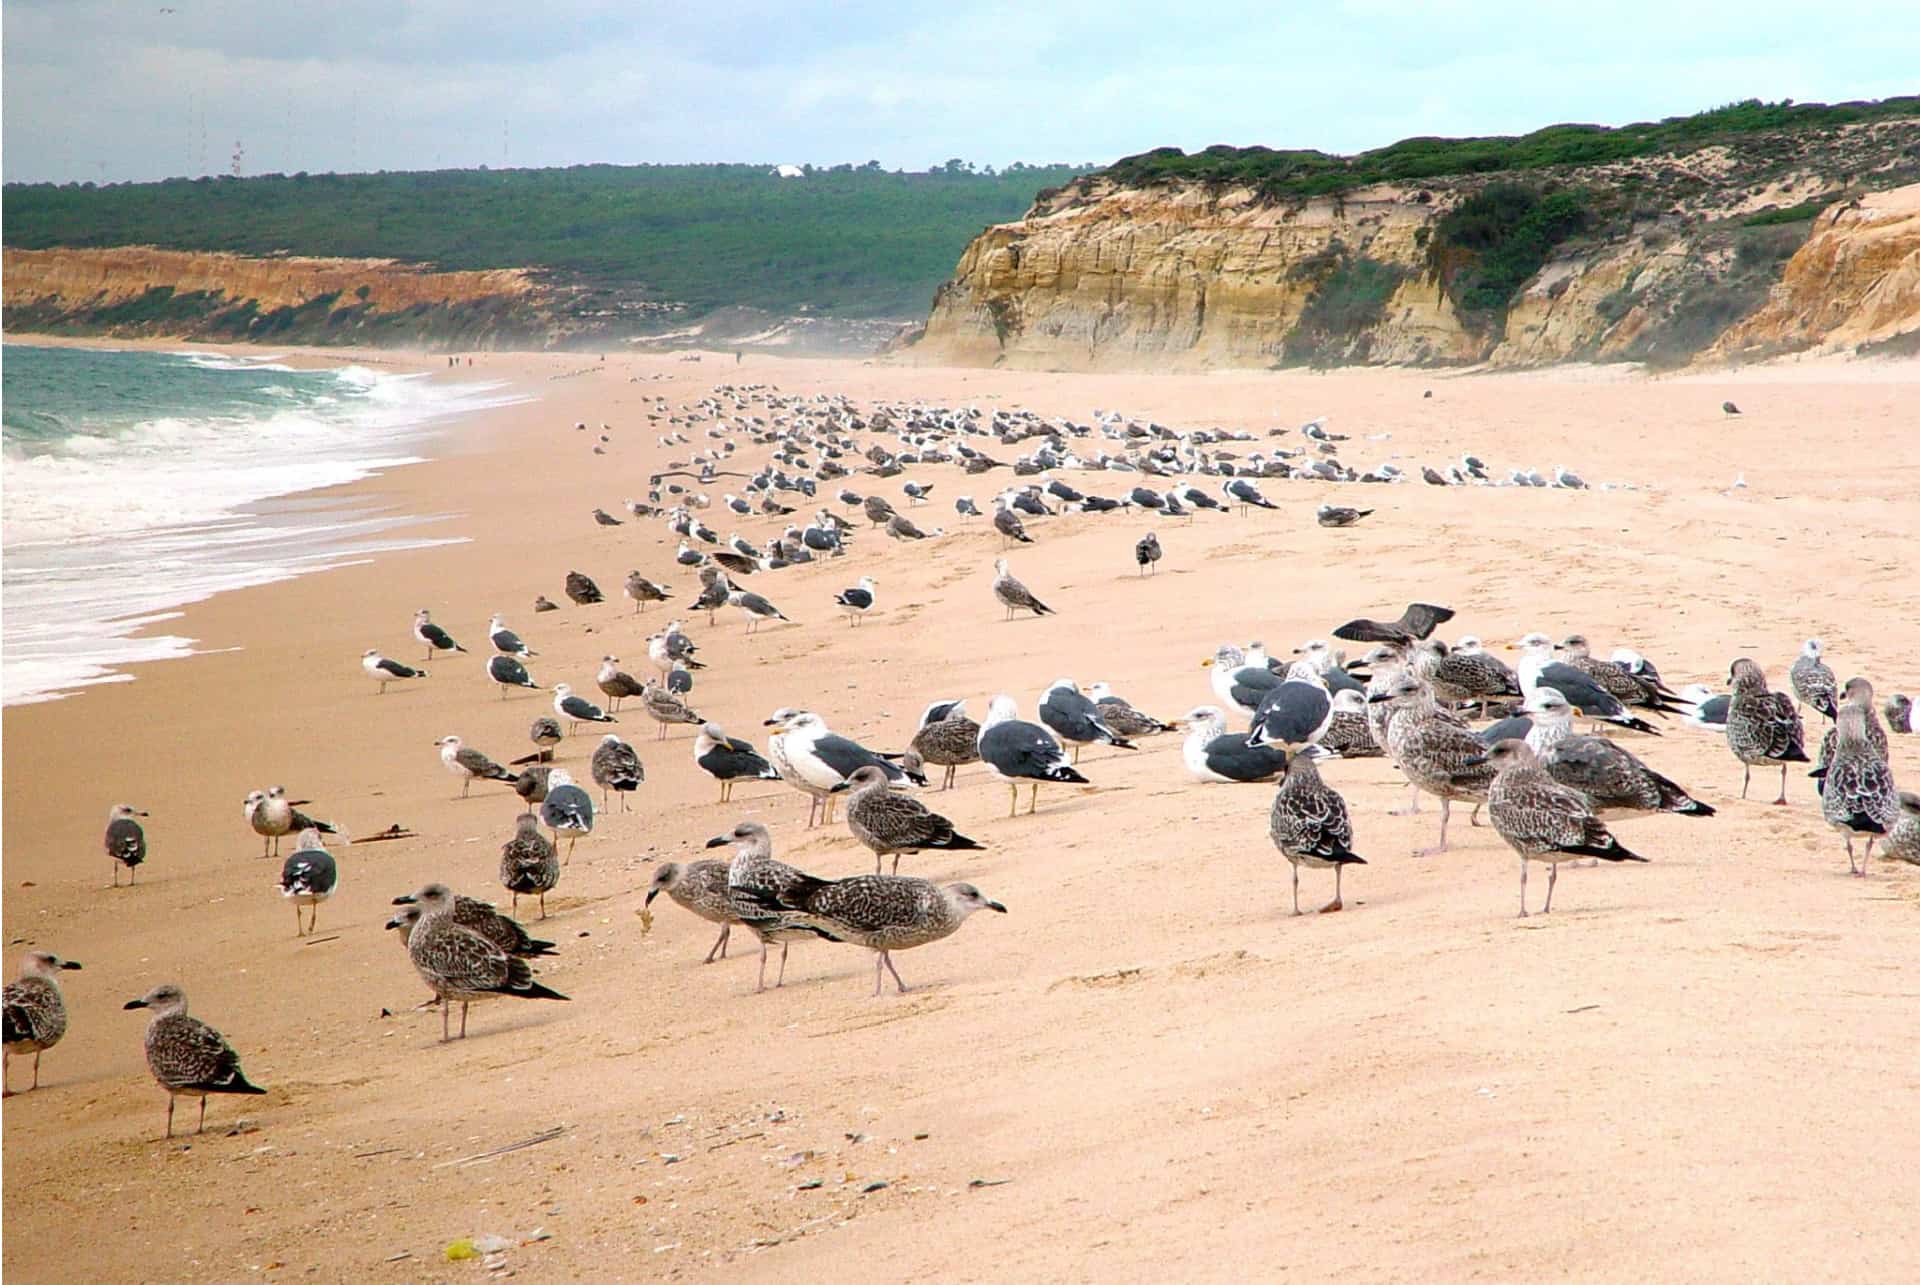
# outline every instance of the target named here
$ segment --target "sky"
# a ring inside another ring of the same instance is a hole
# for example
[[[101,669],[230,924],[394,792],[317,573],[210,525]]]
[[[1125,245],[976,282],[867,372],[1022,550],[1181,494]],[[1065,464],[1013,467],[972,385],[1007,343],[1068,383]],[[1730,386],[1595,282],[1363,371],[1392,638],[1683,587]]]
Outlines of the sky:
[[[981,164],[1108,161],[1166,144],[1194,150],[1219,142],[1351,152],[1417,135],[1516,133],[1564,120],[1616,124],[1686,113],[1746,98],[1832,101],[1920,93],[1920,3],[1680,3],[1495,4],[1464,0],[1137,4],[1117,0],[1005,3],[904,0],[716,0],[604,3],[593,0],[252,0],[6,0],[0,11],[0,171],[8,181],[119,181],[231,172],[238,143],[241,173],[735,161],[930,167],[955,156]]]

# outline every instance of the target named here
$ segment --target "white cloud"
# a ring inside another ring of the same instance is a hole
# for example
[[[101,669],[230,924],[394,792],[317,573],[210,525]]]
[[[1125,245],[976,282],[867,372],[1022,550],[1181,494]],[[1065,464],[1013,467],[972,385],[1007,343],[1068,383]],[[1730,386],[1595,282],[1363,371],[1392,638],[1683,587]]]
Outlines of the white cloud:
[[[223,172],[234,139],[244,139],[252,171],[696,160],[863,162],[918,168],[956,155],[983,162],[1109,159],[1168,143],[1191,148],[1222,142],[1351,151],[1415,134],[1518,131],[1565,119],[1617,123],[1691,111],[1741,97],[1834,99],[1916,92],[1907,54],[1920,45],[1920,5],[1855,4],[1844,22],[1807,22],[1803,6],[1760,1],[1565,7],[1447,1],[1349,0],[1314,7],[1237,3],[1185,7],[1076,0],[1054,4],[858,0],[807,5],[771,0],[644,6],[595,0],[414,0],[338,0],[302,6],[199,0],[174,12],[97,0],[8,0],[4,49],[4,168],[7,179],[161,178],[199,167]]]

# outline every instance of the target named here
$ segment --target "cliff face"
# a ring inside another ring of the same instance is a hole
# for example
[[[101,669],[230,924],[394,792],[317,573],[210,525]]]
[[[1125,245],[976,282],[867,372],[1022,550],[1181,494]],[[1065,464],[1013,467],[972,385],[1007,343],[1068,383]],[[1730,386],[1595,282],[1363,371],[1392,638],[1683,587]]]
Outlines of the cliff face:
[[[1096,175],[1044,196],[1020,222],[989,228],[971,243],[936,298],[923,337],[900,355],[908,361],[1060,369],[1261,367],[1306,363],[1537,365],[1567,360],[1642,360],[1676,366],[1707,352],[1719,357],[1872,340],[1920,328],[1920,185],[1872,195],[1812,221],[1812,209],[1851,190],[1920,178],[1920,124],[1841,129],[1815,143],[1753,143],[1576,169],[1472,176],[1282,202],[1248,188],[1173,182],[1138,188]],[[1461,257],[1441,242],[1445,214],[1501,182],[1598,194],[1610,212],[1587,233],[1563,241],[1499,309],[1465,308],[1455,294]]]
[[[1787,264],[1780,281],[1757,312],[1727,332],[1714,349],[1717,355],[1736,357],[1810,348],[1834,350],[1891,343],[1920,336],[1920,184],[1871,195],[1827,210],[1817,219],[1811,237]]]
[[[5,250],[2,303],[8,328],[45,331],[313,342],[359,343],[441,341],[462,346],[541,339],[554,333],[551,292],[521,271],[432,272],[389,261],[290,257],[262,258],[120,246],[108,249]]]
[[[1046,367],[1126,367],[1172,360],[1181,365],[1264,365],[1276,362],[1316,287],[1315,267],[1348,249],[1375,262],[1411,271],[1426,258],[1415,237],[1431,214],[1393,189],[1352,192],[1340,206],[1322,200],[1292,210],[1263,203],[1246,189],[1217,193],[1195,188],[1143,191],[1100,182],[1053,208],[1039,207],[1024,221],[987,230],[965,250],[953,280],[939,292],[919,352],[946,360]],[[1467,360],[1475,346],[1429,284],[1412,277],[1396,289],[1389,305],[1397,320],[1376,337],[1399,360]]]

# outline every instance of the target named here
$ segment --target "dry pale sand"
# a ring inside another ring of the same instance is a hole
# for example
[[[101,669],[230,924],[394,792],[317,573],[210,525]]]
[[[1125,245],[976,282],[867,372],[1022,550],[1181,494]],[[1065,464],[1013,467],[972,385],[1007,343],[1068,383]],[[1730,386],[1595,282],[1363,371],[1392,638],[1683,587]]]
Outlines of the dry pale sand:
[[[541,973],[573,1003],[478,1006],[467,1042],[442,1047],[420,983],[383,925],[391,896],[433,878],[488,896],[516,807],[492,786],[461,802],[432,745],[449,731],[506,758],[547,698],[498,699],[475,658],[439,659],[429,681],[376,698],[356,659],[367,645],[416,659],[409,617],[421,605],[472,647],[498,608],[541,650],[536,677],[588,687],[603,652],[639,671],[658,609],[636,620],[623,602],[535,617],[527,604],[576,566],[613,594],[630,567],[691,587],[658,526],[594,527],[586,509],[638,494],[661,455],[638,412],[644,395],[688,401],[719,380],[1088,414],[1109,406],[1179,425],[1273,426],[1328,413],[1357,463],[1483,457],[1641,484],[1634,492],[1341,488],[1379,512],[1354,531],[1313,525],[1323,486],[1270,484],[1281,511],[1183,524],[1080,514],[1040,522],[1014,568],[1060,615],[1005,624],[987,592],[995,538],[951,522],[950,497],[1001,483],[929,469],[946,538],[907,548],[867,534],[849,559],[753,579],[798,622],[748,639],[735,612],[691,625],[708,661],[696,705],[744,735],[778,705],[808,705],[875,746],[900,746],[930,698],[1034,695],[1057,675],[1102,680],[1164,718],[1210,698],[1199,660],[1227,638],[1288,646],[1417,597],[1461,609],[1446,635],[1579,631],[1651,653],[1670,683],[1722,680],[1732,657],[1758,656],[1779,683],[1802,637],[1824,636],[1837,671],[1914,692],[1918,367],[1836,366],[1645,382],[1581,373],[1494,377],[1381,372],[1152,378],[894,369],[846,363],[627,360],[566,380],[581,358],[486,358],[543,399],[463,427],[439,460],[353,487],[343,500],[448,515],[427,530],[472,538],[197,605],[181,627],[212,651],[61,702],[5,711],[5,919],[9,967],[29,945],[72,955],[72,1033],[45,1061],[42,1089],[5,1106],[5,1268],[10,1280],[475,1278],[440,1251],[467,1233],[552,1234],[507,1256],[535,1279],[1148,1279],[1916,1279],[1920,1253],[1902,1206],[1920,1139],[1915,1057],[1920,870],[1882,865],[1856,882],[1798,771],[1790,809],[1737,800],[1740,770],[1718,739],[1677,728],[1634,747],[1722,812],[1622,824],[1649,866],[1570,870],[1551,917],[1515,919],[1516,861],[1492,831],[1457,828],[1454,853],[1415,861],[1438,816],[1392,817],[1403,787],[1381,760],[1330,764],[1369,862],[1347,883],[1349,914],[1293,919],[1265,823],[1272,789],[1191,784],[1172,738],[1085,757],[1093,791],[1045,790],[1038,816],[1005,817],[1006,792],[975,767],[935,803],[988,850],[906,860],[910,871],[973,881],[1011,908],[898,960],[913,993],[869,999],[870,957],[851,948],[796,946],[785,989],[754,996],[752,952],[702,967],[712,931],[662,898],[650,933],[636,915],[655,860],[688,857],[743,815],[765,819],[784,857],[825,875],[861,872],[869,857],[842,828],[804,832],[805,801],[782,784],[748,788],[722,807],[682,733],[660,745],[642,715],[622,718],[648,763],[637,806],[582,844],[540,929],[565,951]],[[163,980],[179,980],[271,1094],[213,1102],[206,1136],[168,1144],[128,998]],[[344,886],[302,944],[239,808],[246,790],[278,782],[362,834],[401,821],[421,838],[341,850]],[[137,890],[109,892],[99,833],[114,800],[149,808],[152,854]],[[862,572],[879,576],[885,610],[850,632],[828,599]],[[1135,578],[1130,547],[1152,525],[1169,551],[1157,578]],[[617,449],[595,458],[574,420],[615,424]],[[558,1138],[479,1163],[461,1159],[556,1128]],[[1920,751],[1897,738],[1895,772],[1920,783]],[[584,768],[584,734],[560,758]]]

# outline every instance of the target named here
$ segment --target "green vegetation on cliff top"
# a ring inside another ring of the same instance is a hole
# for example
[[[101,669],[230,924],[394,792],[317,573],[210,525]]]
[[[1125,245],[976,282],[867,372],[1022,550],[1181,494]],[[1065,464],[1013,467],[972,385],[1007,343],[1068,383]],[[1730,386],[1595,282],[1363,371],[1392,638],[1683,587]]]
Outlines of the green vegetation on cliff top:
[[[1429,178],[1615,162],[1652,155],[1682,153],[1751,134],[1823,130],[1884,119],[1920,117],[1920,95],[1826,105],[1749,100],[1689,116],[1617,127],[1575,124],[1553,125],[1525,135],[1453,139],[1418,137],[1344,158],[1317,151],[1217,145],[1191,155],[1169,146],[1122,159],[1096,175],[1133,186],[1186,181],[1251,186],[1276,199],[1316,197],[1381,182],[1410,182]]]
[[[812,170],[803,178],[777,178],[766,165],[585,166],[540,170],[475,170],[186,179],[136,184],[7,185],[4,191],[4,244],[19,248],[151,245],[166,249],[398,259],[452,269],[545,268],[567,279],[621,288],[650,300],[685,304],[688,317],[731,304],[852,317],[920,316],[968,242],[983,226],[1019,218],[1038,189],[1064,182],[1084,170],[1063,165],[1015,166],[994,174],[955,161],[926,173],[887,172],[874,165]]]

